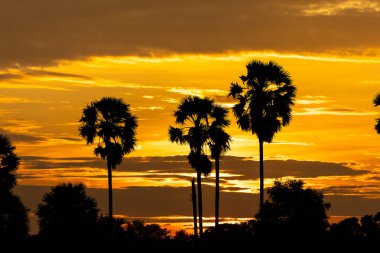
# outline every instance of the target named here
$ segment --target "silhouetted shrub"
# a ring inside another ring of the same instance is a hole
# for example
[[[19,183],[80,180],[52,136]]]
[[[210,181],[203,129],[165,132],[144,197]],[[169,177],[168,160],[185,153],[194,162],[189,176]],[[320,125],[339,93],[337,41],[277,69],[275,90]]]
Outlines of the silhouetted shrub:
[[[121,241],[119,240],[125,239],[125,230],[126,220],[121,218],[110,218],[109,216],[105,216],[101,215],[98,220],[97,223],[97,237],[100,239],[107,240],[111,239]]]
[[[20,240],[24,239],[28,236],[29,222],[27,213],[28,211],[23,204],[18,196],[15,195],[11,192],[0,192],[0,242],[2,241],[4,242],[10,240]]]
[[[52,188],[51,192],[44,195],[42,203],[38,205],[38,209],[36,213],[38,217],[39,225],[40,229],[39,233],[42,238],[56,239],[59,240],[66,239],[79,240],[92,237],[96,230],[96,225],[99,211],[96,203],[94,199],[87,196],[84,184],[69,184],[61,184]]]
[[[332,224],[330,228],[330,235],[333,241],[342,242],[352,243],[362,238],[363,236],[363,232],[358,218],[354,217],[350,217],[343,220],[336,224]]]
[[[165,228],[161,228],[158,224],[145,224],[143,221],[139,220],[135,220],[131,222],[127,222],[126,227],[126,231],[125,231],[127,239],[138,240],[163,240],[168,239],[171,237],[169,235],[170,231]]]
[[[366,215],[362,217],[360,221],[361,221],[362,232],[363,232],[367,239],[372,240],[380,240],[380,212],[379,212],[375,215]]]
[[[292,237],[296,236],[300,238],[318,236],[323,235],[327,230],[329,224],[326,212],[330,208],[330,203],[325,203],[323,194],[310,188],[304,189],[304,182],[301,180],[288,180],[284,182],[276,180],[273,187],[268,190],[269,198],[265,203],[263,207],[256,216],[258,220],[257,229],[256,227],[258,233],[271,234],[271,236]]]

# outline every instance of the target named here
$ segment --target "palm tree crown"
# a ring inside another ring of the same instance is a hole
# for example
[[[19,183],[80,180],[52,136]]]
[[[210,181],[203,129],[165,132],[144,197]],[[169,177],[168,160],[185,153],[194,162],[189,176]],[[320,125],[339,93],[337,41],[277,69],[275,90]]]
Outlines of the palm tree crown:
[[[16,184],[16,177],[15,172],[19,166],[20,160],[18,156],[14,152],[15,148],[8,137],[0,134],[0,191],[10,191]]]
[[[374,106],[380,106],[380,94],[379,94],[377,95],[376,96],[374,100],[373,99]],[[375,129],[378,134],[380,134],[380,118],[377,119],[377,124],[375,125]]]
[[[205,153],[205,149],[209,136],[209,131],[210,125],[215,119],[212,114],[214,105],[212,100],[208,98],[203,98],[188,96],[183,99],[174,114],[175,118],[175,123],[181,127],[177,127],[169,126],[169,135],[170,141],[183,145],[189,145],[190,149],[190,153],[188,159],[191,166],[198,171],[198,170],[205,175],[207,175],[211,172],[212,164]]]
[[[83,110],[83,115],[80,120],[81,125],[79,129],[80,135],[86,140],[87,144],[93,144],[95,140],[98,140],[97,146],[94,150],[95,155],[107,160],[112,169],[115,169],[122,161],[123,156],[131,152],[135,149],[136,145],[135,131],[137,127],[137,118],[130,113],[130,106],[121,99],[106,97],[98,101],[95,101],[88,105]]]
[[[213,115],[215,115],[216,120],[212,122],[209,131],[209,140],[208,144],[211,152],[211,157],[214,159],[219,158],[229,150],[230,150],[231,138],[229,134],[224,131],[224,128],[229,126],[230,122],[227,118],[228,114],[228,110],[220,106],[216,105],[213,111]]]
[[[249,131],[257,135],[261,141],[270,143],[273,139],[274,135],[281,130],[282,126],[288,125],[290,121],[292,109],[296,93],[296,88],[292,85],[292,81],[289,74],[279,65],[271,60],[267,63],[255,60],[247,63],[247,74],[240,77],[242,84],[234,83],[231,84],[229,95],[237,101],[233,108],[233,112],[237,119],[238,126],[244,131]]]

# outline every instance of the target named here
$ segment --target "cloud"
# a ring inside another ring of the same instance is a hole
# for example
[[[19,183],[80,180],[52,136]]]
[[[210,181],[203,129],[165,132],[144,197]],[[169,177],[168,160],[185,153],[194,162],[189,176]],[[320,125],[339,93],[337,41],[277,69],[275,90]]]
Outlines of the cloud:
[[[91,78],[87,76],[75,74],[65,73],[52,71],[48,71],[40,69],[25,68],[22,72],[27,75],[32,76],[44,76],[63,77],[76,78],[80,79],[91,80]]]
[[[138,110],[149,110],[154,111],[159,110],[163,110],[166,108],[161,106],[157,106],[143,107],[139,106],[138,108],[137,106]]]
[[[349,108],[332,108],[322,107],[319,107],[315,108],[304,108],[301,110],[297,110],[292,114],[302,116],[325,115],[346,116],[360,116],[377,115],[377,112],[373,111],[360,111],[355,109]]]
[[[324,2],[315,4],[310,4],[307,8],[303,10],[303,13],[308,16],[314,16],[319,15],[326,16],[341,15],[349,13],[359,13],[357,14],[366,13],[380,13],[380,5],[377,1],[369,0],[345,0],[341,1],[337,1],[329,3]]]
[[[18,74],[8,73],[10,72],[6,72],[4,73],[0,73],[0,82],[8,81],[11,80],[18,79],[22,77],[22,75]]]
[[[365,170],[355,170],[343,164],[313,161],[279,160],[267,160],[265,163],[266,176],[272,178],[278,178],[286,176],[303,177],[335,176],[350,175],[361,175],[369,172]],[[192,173],[194,169],[191,169],[185,156],[164,156],[162,157],[131,157],[124,159],[124,161],[116,170],[120,172],[130,172],[149,173],[153,175],[156,173],[161,177],[160,173],[172,173],[173,176],[183,173]],[[44,157],[24,156],[22,158],[25,168],[33,170],[49,169],[76,168],[104,168],[104,161],[97,158],[80,157],[76,158],[52,158]],[[257,179],[259,176],[259,162],[243,157],[227,156],[222,159],[222,169],[224,173],[229,174],[237,179]]]
[[[202,54],[245,51],[259,51],[266,50],[297,53],[304,52],[314,53],[327,52],[370,54],[379,54],[380,42],[380,34],[372,31],[380,19],[378,14],[379,6],[375,1],[321,1],[313,5],[308,1],[291,0],[221,1],[217,4],[213,1],[184,1],[168,0],[163,4],[153,0],[142,1],[124,0],[100,1],[82,0],[61,2],[44,0],[36,1],[21,0],[16,2],[6,1],[0,11],[3,21],[0,25],[2,45],[0,49],[0,67],[17,66],[42,66],[56,63],[62,60],[81,60],[96,56],[161,56],[171,54]]]
[[[32,134],[28,134],[14,133],[0,128],[0,133],[6,135],[10,138],[12,142],[25,143],[35,143],[39,142],[46,141],[46,138]]]
[[[216,89],[208,89],[190,88],[174,87],[169,89],[166,91],[183,95],[199,96],[202,97],[208,95],[208,94],[217,95],[222,96],[220,95],[225,95],[228,93],[224,90]]]
[[[329,103],[328,97],[324,96],[317,96],[305,95],[307,96],[303,96],[301,99],[297,99],[295,103],[297,104],[306,105],[316,105]]]
[[[37,99],[32,99],[28,98],[16,97],[0,95],[0,104],[12,104],[29,103],[45,103],[47,102]]]

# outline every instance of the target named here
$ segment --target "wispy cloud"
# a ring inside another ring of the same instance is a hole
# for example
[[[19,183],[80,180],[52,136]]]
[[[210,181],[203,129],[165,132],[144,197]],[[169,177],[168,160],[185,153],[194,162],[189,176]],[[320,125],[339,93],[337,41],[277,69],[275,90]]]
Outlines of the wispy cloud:
[[[378,1],[368,0],[342,0],[344,1],[328,2],[323,2],[315,4],[311,4],[303,10],[303,13],[308,16],[314,16],[319,15],[326,16],[337,15],[342,14],[346,12],[371,13],[380,13],[380,4]]]
[[[153,111],[158,110],[164,110],[165,108],[166,107],[158,106],[154,106],[144,107],[140,106],[136,108],[139,110],[149,110]]]
[[[306,95],[308,96],[304,96],[300,99],[297,99],[296,102],[296,104],[308,105],[317,104],[325,104],[331,101],[327,100],[328,97],[324,96],[316,96]]]
[[[15,97],[0,95],[0,104],[4,104],[25,103],[45,103],[47,102],[40,99],[33,99],[27,98]]]
[[[177,99],[173,98],[166,98],[161,100],[170,104],[175,104],[179,102]]]
[[[316,144],[312,143],[299,142],[285,141],[274,141],[270,144],[273,145],[271,144],[278,145],[287,145],[302,146],[312,146]]]
[[[206,89],[192,88],[174,87],[167,90],[167,91],[179,94],[186,95],[198,96],[202,97],[210,94],[215,95],[226,95],[227,93],[227,91],[218,89]]]
[[[373,111],[361,111],[350,108],[335,108],[320,107],[316,108],[305,108],[301,110],[296,111],[292,114],[302,116],[325,115],[348,116],[360,116],[377,115],[377,112]]]

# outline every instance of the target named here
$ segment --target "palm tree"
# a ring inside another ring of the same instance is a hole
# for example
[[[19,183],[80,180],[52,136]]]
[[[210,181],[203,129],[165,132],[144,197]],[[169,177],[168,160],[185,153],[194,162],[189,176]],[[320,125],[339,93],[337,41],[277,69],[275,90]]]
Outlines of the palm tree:
[[[130,105],[125,103],[123,100],[111,97],[105,97],[100,100],[92,102],[83,109],[83,114],[80,120],[81,125],[79,129],[80,135],[86,140],[87,144],[92,144],[97,140],[97,146],[94,150],[95,155],[107,160],[109,199],[109,216],[113,218],[112,185],[112,170],[122,163],[123,156],[133,151],[136,146],[136,137],[137,119],[130,111]]]
[[[19,157],[14,153],[15,148],[12,144],[10,140],[7,136],[0,134],[0,191],[5,192],[11,191],[11,190],[16,184],[16,177],[15,172],[18,168],[20,161]]]
[[[211,152],[211,156],[215,161],[215,206],[215,227],[217,228],[219,224],[219,198],[220,200],[219,193],[220,193],[219,186],[219,180],[220,160],[221,156],[225,154],[230,149],[230,145],[231,139],[230,135],[224,131],[224,128],[230,125],[230,121],[227,118],[228,114],[228,110],[224,108],[219,106],[215,106],[213,111],[213,115],[216,120],[211,124],[209,132],[210,140],[208,144]]]
[[[202,208],[202,197],[201,176],[203,173],[206,177],[211,172],[212,168],[212,163],[206,155],[206,149],[209,139],[209,132],[210,126],[216,119],[214,114],[213,116],[213,110],[215,106],[214,101],[208,98],[201,98],[194,96],[186,96],[181,102],[174,114],[176,119],[175,123],[181,127],[177,127],[169,126],[169,133],[170,141],[183,145],[187,144],[190,148],[190,152],[187,158],[191,167],[196,170],[197,178],[198,200],[199,228],[201,237],[203,235]]]
[[[28,210],[24,205],[18,196],[14,194],[12,190],[16,183],[16,177],[15,173],[19,166],[20,160],[18,156],[14,153],[15,149],[10,140],[7,136],[0,134],[0,237],[3,242],[10,241],[19,241],[26,238],[28,234],[29,225]]]
[[[254,60],[246,64],[247,74],[240,76],[242,84],[235,83],[231,83],[229,95],[238,102],[233,106],[233,112],[237,120],[238,126],[244,131],[248,131],[258,136],[260,148],[260,208],[262,208],[264,203],[264,185],[263,142],[271,143],[275,134],[280,131],[282,127],[288,125],[290,121],[296,93],[296,89],[293,85],[290,75],[278,64],[272,61],[265,62]]]
[[[375,107],[376,106],[380,106],[380,94],[377,94],[373,101]],[[375,129],[378,134],[380,134],[380,118],[377,119],[377,124],[375,125]]]

